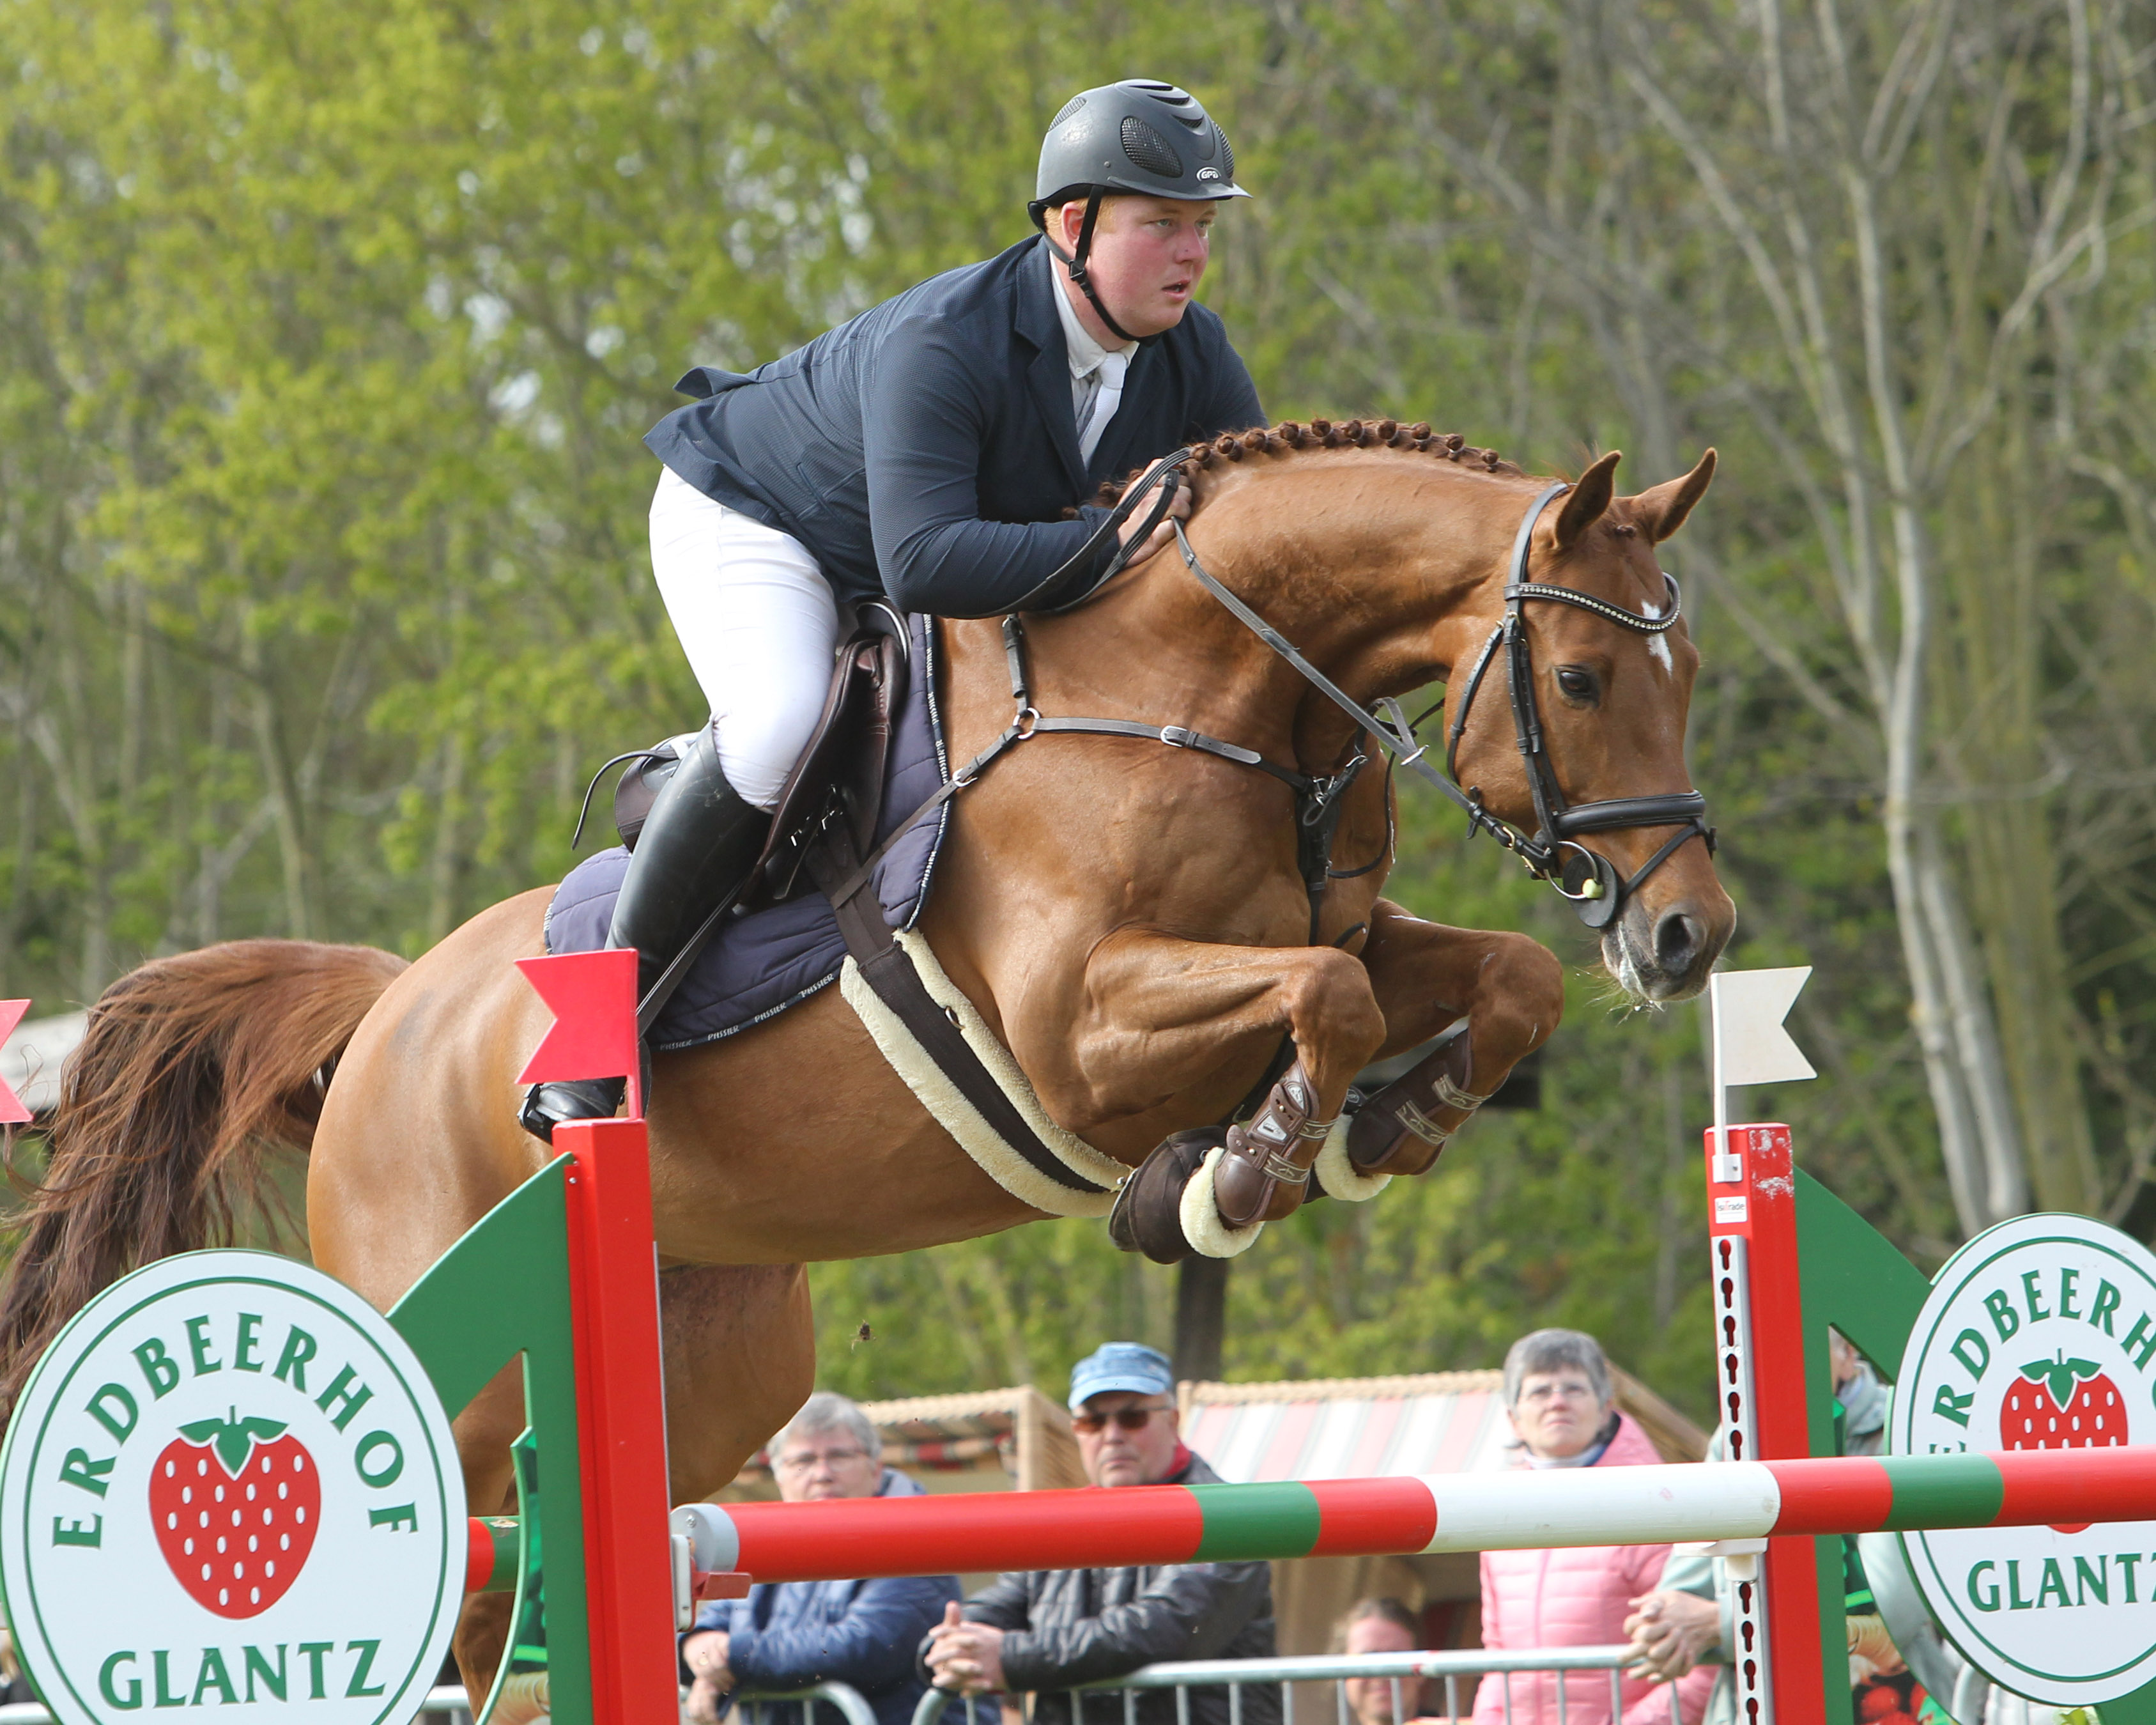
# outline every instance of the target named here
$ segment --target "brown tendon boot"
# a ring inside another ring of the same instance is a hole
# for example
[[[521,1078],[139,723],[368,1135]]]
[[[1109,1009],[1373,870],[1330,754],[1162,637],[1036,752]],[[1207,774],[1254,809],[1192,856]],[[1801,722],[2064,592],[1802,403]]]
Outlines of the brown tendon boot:
[[[1221,1220],[1232,1230],[1260,1220],[1279,1220],[1291,1214],[1305,1198],[1310,1171],[1332,1122],[1312,1118],[1317,1101],[1315,1089],[1299,1059],[1273,1087],[1262,1107],[1247,1125],[1229,1127],[1224,1154],[1215,1167],[1212,1189]]]
[[[1447,1140],[1487,1097],[1466,1088],[1472,1076],[1472,1052],[1468,1035],[1462,1034],[1369,1099],[1354,1116],[1346,1140],[1348,1161],[1358,1173],[1414,1176],[1425,1172],[1434,1164]],[[1453,1115],[1448,1124],[1439,1117]]]

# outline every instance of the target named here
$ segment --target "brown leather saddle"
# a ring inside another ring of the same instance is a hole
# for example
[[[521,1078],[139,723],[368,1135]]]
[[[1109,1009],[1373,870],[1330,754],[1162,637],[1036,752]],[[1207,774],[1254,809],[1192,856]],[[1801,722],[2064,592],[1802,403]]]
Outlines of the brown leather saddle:
[[[904,617],[880,599],[853,605],[819,716],[807,747],[782,788],[766,844],[738,903],[744,910],[778,903],[799,895],[809,880],[804,864],[810,850],[842,832],[856,857],[870,854],[883,808],[886,773],[894,722],[907,694],[911,649]],[[679,764],[678,740],[668,740],[634,761],[616,787],[613,816],[623,845],[632,850],[656,796]]]

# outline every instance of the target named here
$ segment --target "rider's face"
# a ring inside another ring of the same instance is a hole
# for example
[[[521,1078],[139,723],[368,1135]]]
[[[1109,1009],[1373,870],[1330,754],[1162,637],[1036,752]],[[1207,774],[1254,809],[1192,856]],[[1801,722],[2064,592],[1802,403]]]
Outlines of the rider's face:
[[[1103,200],[1087,262],[1089,278],[1116,321],[1137,338],[1160,333],[1179,323],[1206,269],[1217,203],[1125,195]],[[1066,254],[1075,251],[1086,203],[1081,198],[1050,212],[1051,229]],[[1096,319],[1089,302],[1073,287],[1073,305],[1089,330],[1106,345],[1120,346],[1109,331],[1092,327]]]

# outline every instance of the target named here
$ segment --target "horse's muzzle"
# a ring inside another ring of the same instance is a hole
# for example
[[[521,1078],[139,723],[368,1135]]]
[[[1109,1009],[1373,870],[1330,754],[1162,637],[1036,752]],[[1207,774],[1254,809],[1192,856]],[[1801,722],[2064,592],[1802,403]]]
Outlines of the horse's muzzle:
[[[1610,973],[1634,996],[1656,1004],[1689,999],[1703,991],[1714,964],[1734,931],[1735,908],[1710,871],[1703,881],[1670,880],[1661,891],[1650,891],[1630,898],[1622,914],[1602,932],[1602,957]]]

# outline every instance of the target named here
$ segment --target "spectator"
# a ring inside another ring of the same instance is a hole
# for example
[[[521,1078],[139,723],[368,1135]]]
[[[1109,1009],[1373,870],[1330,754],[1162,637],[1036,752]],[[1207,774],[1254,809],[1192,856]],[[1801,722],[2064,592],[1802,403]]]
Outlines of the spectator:
[[[1422,1645],[1419,1620],[1400,1599],[1390,1597],[1364,1598],[1352,1606],[1334,1628],[1332,1651],[1353,1656],[1411,1651]],[[1344,1683],[1346,1704],[1358,1725],[1401,1725],[1402,1721],[1414,1721],[1424,1712],[1424,1680],[1416,1676],[1396,1677],[1350,1677]],[[1395,1712],[1394,1697],[1397,1691],[1399,1711]]]
[[[883,1725],[906,1725],[925,1687],[914,1670],[913,1652],[922,1635],[960,1593],[955,1576],[754,1585],[745,1599],[707,1603],[681,1643],[681,1659],[692,1681],[685,1704],[689,1718],[713,1725],[736,1691],[785,1691],[830,1681],[860,1691]],[[783,1502],[921,1495],[917,1483],[880,1462],[880,1444],[874,1428],[858,1406],[844,1396],[824,1392],[811,1397],[770,1447],[774,1474]],[[773,1725],[803,1725],[798,1705],[778,1702],[767,1710]]]
[[[1931,1694],[1953,1696],[1957,1716],[1988,1722],[1993,1692],[1943,1639],[1919,1601],[1892,1535],[1845,1539],[1845,1625],[1853,1685],[1874,1676],[1896,1677],[1912,1672]],[[1738,1713],[1727,1657],[1733,1614],[1726,1563],[1695,1551],[1676,1550],[1667,1561],[1656,1590],[1637,1600],[1625,1628],[1639,1656],[1639,1670],[1665,1679],[1677,1677],[1699,1666],[1717,1671],[1706,1725],[1733,1725]],[[1871,1367],[1838,1331],[1829,1329],[1829,1344],[1843,1455],[1877,1455],[1884,1450],[1889,1394]],[[1709,1455],[1716,1461],[1726,1455],[1725,1432],[1717,1430]],[[1866,1574],[1875,1568],[1881,1579],[1876,1588]]]
[[[1263,1563],[1199,1563],[1120,1568],[1007,1574],[962,1609],[953,1604],[921,1646],[922,1661],[938,1686],[966,1693],[1033,1692],[1033,1725],[1060,1725],[1072,1716],[1068,1686],[1120,1676],[1146,1665],[1168,1660],[1263,1658],[1275,1652],[1269,1566]],[[1172,1365],[1157,1349],[1111,1342],[1079,1363],[1072,1375],[1070,1401],[1082,1463],[1093,1486],[1112,1489],[1151,1483],[1217,1483],[1219,1476],[1180,1441]],[[1242,1691],[1241,1725],[1276,1725],[1281,1715],[1277,1686],[1261,1683]],[[1229,1700],[1224,1686],[1189,1690],[1190,1725],[1229,1725]],[[1174,1725],[1178,1712],[1173,1691],[1140,1692],[1135,1710],[1141,1725]],[[1112,1703],[1101,1717],[1122,1717]]]
[[[1661,1545],[1492,1552],[1481,1556],[1481,1619],[1485,1648],[1512,1651],[1623,1642],[1629,1607],[1657,1585],[1671,1548]],[[1609,1368],[1597,1343],[1580,1332],[1545,1328],[1522,1338],[1508,1351],[1503,1389],[1525,1466],[1539,1469],[1656,1464],[1661,1459],[1640,1427],[1615,1407]],[[1563,1716],[1568,1725],[1611,1725],[1611,1685],[1605,1671],[1512,1675],[1508,1712],[1504,1675],[1487,1674],[1478,1689],[1474,1725],[1555,1725],[1560,1717],[1559,1685],[1564,1685]],[[1648,1677],[1628,1673],[1620,1685],[1622,1725],[1666,1725],[1670,1717],[1667,1693]],[[1683,1720],[1697,1725],[1712,1685],[1713,1671],[1702,1668],[1679,1681]]]

